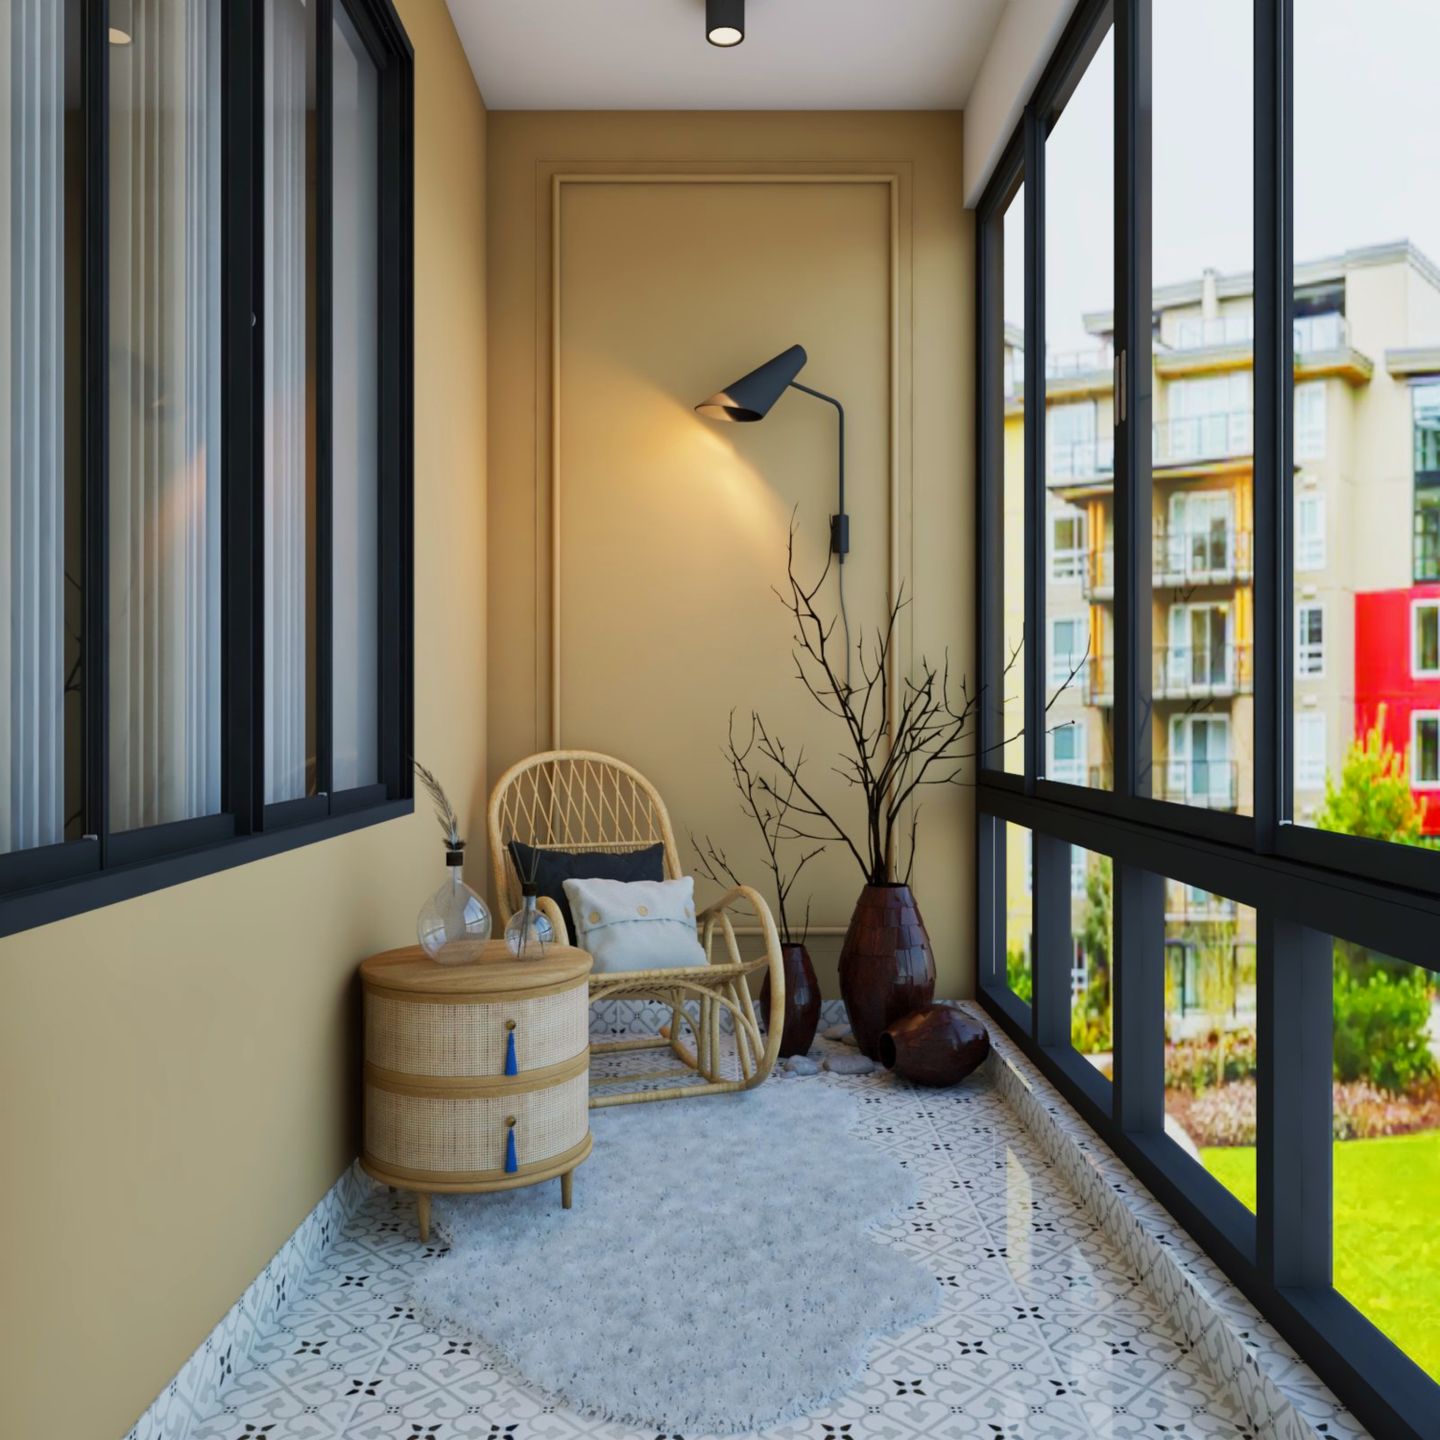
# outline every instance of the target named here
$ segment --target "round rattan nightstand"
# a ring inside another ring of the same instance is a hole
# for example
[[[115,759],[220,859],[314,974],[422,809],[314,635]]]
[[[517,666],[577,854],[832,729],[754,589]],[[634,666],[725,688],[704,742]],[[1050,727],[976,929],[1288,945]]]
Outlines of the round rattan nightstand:
[[[589,954],[566,946],[548,946],[540,959],[516,961],[503,941],[490,941],[478,963],[441,967],[416,946],[383,953],[361,963],[365,1035],[363,1168],[379,1182],[416,1192],[421,1240],[428,1240],[431,1194],[500,1191],[560,1178],[563,1208],[570,1208],[573,1171],[592,1150],[588,1119],[588,979],[592,964]]]

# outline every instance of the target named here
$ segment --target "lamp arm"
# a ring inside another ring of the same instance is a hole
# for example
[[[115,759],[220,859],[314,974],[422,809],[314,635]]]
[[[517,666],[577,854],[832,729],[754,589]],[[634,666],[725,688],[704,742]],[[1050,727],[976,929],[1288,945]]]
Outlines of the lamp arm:
[[[832,518],[832,550],[838,557],[839,563],[843,565],[849,549],[848,518],[845,506],[845,418],[843,404],[834,397],[793,380],[788,386],[832,405],[837,412],[838,430],[838,514]]]

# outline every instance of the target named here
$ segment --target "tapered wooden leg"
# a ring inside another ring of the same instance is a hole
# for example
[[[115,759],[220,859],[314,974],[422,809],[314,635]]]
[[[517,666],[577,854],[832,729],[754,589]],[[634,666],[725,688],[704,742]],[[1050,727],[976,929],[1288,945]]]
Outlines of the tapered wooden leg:
[[[573,1194],[573,1184],[574,1170],[566,1171],[561,1177],[562,1199],[562,1208],[568,1210],[572,1208]]]
[[[430,1228],[430,1210],[431,1198],[429,1194],[424,1192],[417,1192],[416,1197],[418,1226],[420,1238],[423,1244],[429,1242]]]

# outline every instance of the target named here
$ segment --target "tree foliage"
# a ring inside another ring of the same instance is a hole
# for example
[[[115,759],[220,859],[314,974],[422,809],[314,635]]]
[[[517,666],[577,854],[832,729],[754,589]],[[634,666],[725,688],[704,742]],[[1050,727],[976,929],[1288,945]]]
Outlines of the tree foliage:
[[[1325,799],[1315,819],[1319,829],[1406,844],[1424,844],[1425,801],[1416,799],[1410,785],[1405,756],[1387,741],[1384,734],[1385,706],[1379,705],[1372,727],[1349,745],[1338,780],[1327,773]]]

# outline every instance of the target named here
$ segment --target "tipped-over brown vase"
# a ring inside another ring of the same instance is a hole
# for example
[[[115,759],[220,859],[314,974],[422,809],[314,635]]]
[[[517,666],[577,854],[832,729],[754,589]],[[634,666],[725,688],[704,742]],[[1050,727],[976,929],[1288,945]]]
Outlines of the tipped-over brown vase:
[[[861,1053],[876,1061],[881,1034],[894,1021],[932,1001],[936,975],[930,941],[910,886],[902,884],[865,885],[846,933],[839,958],[839,983],[856,1043]]]
[[[879,1060],[888,1069],[892,1069],[913,1083],[929,1086],[949,1086],[957,1083],[975,1070],[990,1053],[990,1043],[986,1028],[958,1010],[946,1005],[932,1004],[902,1018],[887,1028],[879,1042]]]

